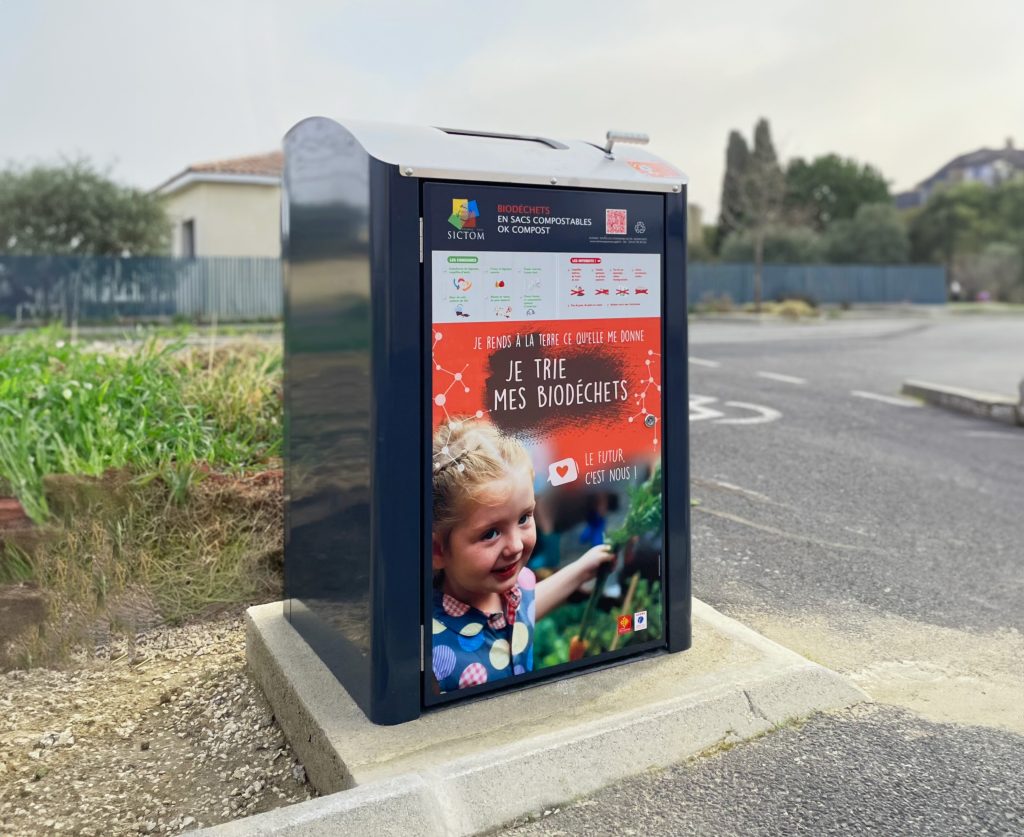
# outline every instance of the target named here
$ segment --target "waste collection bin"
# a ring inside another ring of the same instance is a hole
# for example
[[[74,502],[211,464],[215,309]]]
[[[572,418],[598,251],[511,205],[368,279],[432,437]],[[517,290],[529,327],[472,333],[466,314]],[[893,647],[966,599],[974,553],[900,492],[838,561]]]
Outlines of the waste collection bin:
[[[648,654],[690,647],[690,582],[686,306],[686,178],[671,165],[638,147],[432,128],[354,123],[315,118],[298,123],[286,136],[282,226],[285,272],[285,615],[373,722],[390,725],[416,718],[426,708]]]

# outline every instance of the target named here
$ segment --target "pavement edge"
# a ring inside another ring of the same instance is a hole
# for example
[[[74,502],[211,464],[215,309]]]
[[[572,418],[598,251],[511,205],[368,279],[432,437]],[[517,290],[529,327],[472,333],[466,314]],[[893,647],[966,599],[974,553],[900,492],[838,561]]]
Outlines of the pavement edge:
[[[970,414],[1006,423],[1024,426],[1024,381],[1020,401],[1007,396],[915,380],[905,380],[900,391],[905,395],[918,398],[930,404],[959,412]]]

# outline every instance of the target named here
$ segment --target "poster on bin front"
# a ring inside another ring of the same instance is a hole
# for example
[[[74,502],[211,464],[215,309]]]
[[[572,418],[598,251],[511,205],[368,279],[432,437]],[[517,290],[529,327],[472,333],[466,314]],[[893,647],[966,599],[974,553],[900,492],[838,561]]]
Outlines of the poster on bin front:
[[[441,696],[659,644],[663,640],[661,448],[663,444],[661,303],[664,199],[657,195],[429,183],[424,185],[425,279],[429,283],[432,431],[431,640],[427,650],[432,693]]]

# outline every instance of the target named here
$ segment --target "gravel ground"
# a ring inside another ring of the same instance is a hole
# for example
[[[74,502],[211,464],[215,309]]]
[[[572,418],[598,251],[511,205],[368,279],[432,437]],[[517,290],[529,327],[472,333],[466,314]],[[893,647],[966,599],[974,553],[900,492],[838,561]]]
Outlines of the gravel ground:
[[[947,837],[951,835],[1019,835],[1024,833],[1024,738],[1002,730],[932,723],[904,710],[867,703],[833,715],[822,715],[713,755],[611,786],[588,798],[537,815],[532,821],[514,823],[496,833],[504,837],[575,835],[644,835],[648,837],[695,835],[903,835]]]
[[[268,704],[245,672],[243,617],[238,613],[201,623],[153,630],[129,643],[103,649],[92,657],[77,659],[67,670],[14,671],[0,675],[0,833],[6,837],[41,834],[114,835],[184,832],[305,800],[315,794],[278,727]]]

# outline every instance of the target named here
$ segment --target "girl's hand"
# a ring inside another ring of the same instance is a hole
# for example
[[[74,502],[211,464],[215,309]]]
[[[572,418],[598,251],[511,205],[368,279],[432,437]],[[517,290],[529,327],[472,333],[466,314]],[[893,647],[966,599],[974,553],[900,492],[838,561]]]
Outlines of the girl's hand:
[[[537,622],[561,604],[586,581],[596,577],[601,566],[615,560],[615,554],[607,545],[600,545],[589,550],[576,560],[536,584],[535,617]]]
[[[586,581],[596,577],[601,566],[615,560],[617,554],[607,545],[603,544],[594,547],[583,554],[576,563],[580,570],[581,581]]]

